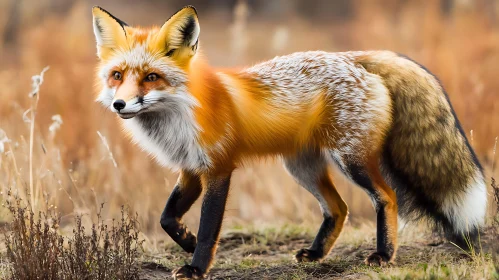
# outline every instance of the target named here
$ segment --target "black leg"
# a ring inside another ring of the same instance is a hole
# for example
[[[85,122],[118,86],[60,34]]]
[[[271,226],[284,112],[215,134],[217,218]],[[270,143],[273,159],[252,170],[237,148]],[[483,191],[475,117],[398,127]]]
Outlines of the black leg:
[[[323,258],[329,253],[329,249],[333,246],[328,243],[331,243],[331,238],[334,234],[335,230],[338,231],[335,226],[335,218],[328,216],[324,216],[324,219],[311,247],[308,249],[302,249],[297,253],[295,257],[298,262],[311,261],[317,261]],[[336,236],[332,238],[336,239]]]
[[[371,164],[365,168],[353,164],[348,166],[348,173],[353,180],[366,191],[373,201],[377,215],[377,250],[365,259],[365,263],[369,265],[384,265],[394,261],[397,248],[397,210],[396,197],[394,191],[387,185],[382,177],[376,164]]]
[[[215,254],[221,227],[230,185],[230,174],[222,176],[206,176],[206,186],[207,190],[203,201],[200,224],[198,235],[198,242],[196,247],[191,265],[186,265],[174,271],[174,278],[202,278],[209,270]]]
[[[389,212],[394,210],[390,210],[386,207],[386,203],[383,203],[383,205],[377,205],[376,209],[377,217],[377,253],[381,256],[383,260],[390,261],[395,252],[395,245],[391,239],[390,241],[390,236],[389,232],[391,230],[388,225],[390,222],[388,211]]]
[[[192,205],[199,197],[202,191],[200,179],[198,175],[186,172],[182,172],[174,189],[169,198],[162,214],[160,222],[162,227],[176,243],[178,243],[186,252],[193,253],[196,247],[196,236],[190,232],[187,228],[181,221],[181,219],[185,213],[189,210]]]

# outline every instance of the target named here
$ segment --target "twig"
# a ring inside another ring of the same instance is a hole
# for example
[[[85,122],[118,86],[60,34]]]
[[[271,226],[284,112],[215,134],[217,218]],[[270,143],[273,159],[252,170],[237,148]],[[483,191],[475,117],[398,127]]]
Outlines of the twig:
[[[97,131],[97,133],[101,140],[104,145],[108,151],[109,153],[109,157],[111,160],[115,168],[117,168],[117,163],[114,158],[113,154],[108,144],[106,137],[101,134],[100,131]]]

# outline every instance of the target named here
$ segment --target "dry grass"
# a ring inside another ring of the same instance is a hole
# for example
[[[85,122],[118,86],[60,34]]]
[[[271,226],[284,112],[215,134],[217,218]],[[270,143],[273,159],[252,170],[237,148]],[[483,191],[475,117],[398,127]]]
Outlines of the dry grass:
[[[7,262],[7,274],[9,279],[17,280],[38,279],[121,279],[126,280],[139,279],[140,266],[139,259],[141,252],[141,243],[138,232],[138,225],[135,217],[128,215],[122,207],[121,219],[117,221],[113,220],[109,226],[103,222],[102,217],[98,214],[96,223],[92,225],[90,232],[86,231],[80,216],[75,216],[73,234],[64,234],[60,228],[60,218],[54,209],[50,209],[45,212],[38,212],[36,216],[30,204],[23,201],[9,192],[7,195],[6,206],[13,219],[6,228],[5,239]]]
[[[94,72],[96,61],[94,40],[91,27],[90,4],[85,2],[44,0],[18,6],[19,21],[12,40],[0,42],[0,129],[0,188],[5,196],[8,189],[18,190],[20,198],[31,203],[33,212],[48,211],[51,205],[61,213],[60,227],[73,228],[75,216],[82,215],[82,224],[89,227],[98,213],[107,218],[120,218],[122,205],[127,205],[137,214],[148,252],[161,252],[166,237],[159,225],[160,214],[177,176],[159,167],[147,156],[123,137],[116,118],[93,101],[96,94]],[[285,9],[278,21],[271,18],[275,10],[264,11],[238,6],[234,16],[224,8],[199,10],[202,29],[201,49],[214,65],[225,67],[250,64],[282,54],[298,51],[319,49],[330,51],[377,49],[390,49],[407,55],[426,66],[442,80],[458,116],[471,140],[489,176],[499,177],[492,167],[494,138],[499,134],[499,78],[499,45],[498,4],[494,1],[446,1],[455,3],[455,7],[444,13],[436,1],[423,5],[417,0],[392,1],[352,1],[349,15],[340,19],[327,16],[306,18],[296,9]],[[253,163],[235,173],[225,222],[226,228],[266,224],[299,224],[315,230],[322,218],[315,199],[292,180],[283,170],[279,162]],[[131,2],[123,5],[116,1],[107,1],[104,7],[131,24],[161,24],[182,4],[170,2],[162,3]],[[366,195],[335,171],[338,189],[350,207],[352,225],[373,217],[372,207]],[[28,94],[32,89],[27,82],[32,75],[41,71],[48,64],[51,69],[45,73],[37,104]],[[0,0],[0,37],[8,33],[8,15],[17,1]],[[200,202],[186,216],[187,223],[195,230],[198,224]],[[0,212],[0,219],[7,220],[9,215]]]
[[[497,243],[496,243],[493,249],[493,256],[495,268],[496,270],[497,278],[499,278],[499,244]],[[499,206],[496,207],[496,214],[493,220],[492,224],[494,231],[495,236],[499,236]],[[492,182],[491,185],[494,193],[494,200],[497,206],[498,205],[499,205],[499,186],[496,182],[494,178],[492,178]]]
[[[93,101],[96,91],[94,84],[95,50],[89,5],[77,2],[64,14],[48,14],[35,24],[27,20],[21,22],[22,33],[18,33],[18,44],[14,46],[4,45],[0,78],[2,100],[9,100],[0,104],[0,127],[11,142],[4,143],[5,151],[0,158],[0,187],[4,189],[21,187],[33,183],[34,205],[43,193],[47,193],[51,202],[63,213],[63,225],[72,213],[95,213],[101,203],[106,202],[104,217],[117,217],[121,205],[127,204],[138,213],[144,231],[153,238],[157,234],[163,235],[157,220],[176,179],[176,175],[159,167],[150,158],[129,142],[120,131],[116,117],[106,111]],[[375,5],[373,1],[355,2],[353,15],[340,22],[322,22],[304,19],[292,14],[277,23],[261,17],[241,14],[235,22],[247,38],[245,46],[228,44],[234,35],[230,17],[221,15],[212,10],[200,13],[202,27],[201,48],[214,65],[229,66],[236,64],[250,64],[276,55],[300,50],[319,49],[334,51],[354,49],[391,49],[408,55],[425,65],[441,78],[466,131],[473,130],[473,144],[485,166],[490,168],[494,138],[499,134],[498,119],[499,101],[496,94],[499,90],[499,80],[495,78],[499,70],[499,37],[496,25],[484,15],[485,8],[477,4],[473,9],[458,6],[447,15],[438,12],[438,6],[419,5],[417,1],[405,1],[405,5]],[[322,219],[315,199],[292,180],[277,162],[254,163],[235,173],[226,223],[273,222],[318,223]],[[29,146],[30,124],[23,121],[23,114],[31,105],[30,88],[26,81],[46,65],[52,68],[46,73],[34,124],[33,168],[29,168]],[[350,209],[352,220],[373,218],[372,208],[366,195],[340,175],[336,175],[336,182]],[[124,7],[111,2],[107,8],[130,23],[149,24],[162,24],[168,11],[158,13],[152,6],[131,4]],[[187,223],[197,227],[199,202],[187,216]],[[54,115],[60,116],[62,122],[52,127]],[[107,140],[109,151],[98,135],[98,130]],[[33,180],[29,179],[30,170],[34,171]]]

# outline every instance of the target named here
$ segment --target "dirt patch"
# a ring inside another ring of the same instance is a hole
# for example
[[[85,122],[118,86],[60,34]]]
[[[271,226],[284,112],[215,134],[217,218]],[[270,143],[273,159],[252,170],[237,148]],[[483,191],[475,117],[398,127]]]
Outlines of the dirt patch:
[[[360,244],[339,243],[322,263],[310,263],[298,264],[293,259],[295,252],[302,248],[310,246],[313,238],[307,235],[279,236],[275,239],[259,234],[231,233],[221,239],[216,262],[209,276],[210,279],[348,279],[379,278],[385,275],[403,275],[399,277],[410,275],[434,275],[445,278],[453,273],[459,273],[459,265],[465,265],[469,269],[473,269],[473,265],[485,267],[476,268],[483,271],[488,265],[487,257],[472,256],[451,244],[446,242],[436,242],[429,237],[428,240],[421,240],[406,244],[401,244],[398,251],[396,264],[383,268],[364,266],[363,259],[375,249],[374,241]],[[171,277],[171,270],[190,261],[191,255],[172,247],[169,253],[149,257],[154,261],[144,262],[142,275],[141,279],[163,279]],[[491,230],[486,230],[481,237],[483,251],[487,252],[496,239]]]
[[[146,262],[142,263],[142,270],[140,279],[157,280],[163,279],[167,279],[172,276],[171,275],[171,269],[168,268],[163,265],[153,262]]]

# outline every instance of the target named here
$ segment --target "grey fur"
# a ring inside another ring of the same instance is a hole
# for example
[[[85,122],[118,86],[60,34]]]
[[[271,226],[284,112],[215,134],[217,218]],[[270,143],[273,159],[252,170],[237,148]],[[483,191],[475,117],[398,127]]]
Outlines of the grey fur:
[[[321,176],[328,167],[328,163],[323,153],[317,150],[311,149],[303,151],[299,154],[293,157],[284,157],[284,165],[286,169],[290,174],[298,183],[312,194],[319,202],[323,214],[331,217],[332,214],[327,203],[318,188],[318,182]]]

